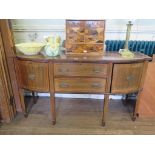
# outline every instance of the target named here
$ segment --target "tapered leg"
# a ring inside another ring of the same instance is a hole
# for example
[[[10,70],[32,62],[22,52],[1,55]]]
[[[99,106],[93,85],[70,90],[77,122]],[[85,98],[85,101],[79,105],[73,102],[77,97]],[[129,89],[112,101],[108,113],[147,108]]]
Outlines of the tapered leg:
[[[103,112],[102,117],[102,126],[105,126],[106,116],[107,110],[108,112],[108,107],[109,95],[105,95],[104,100]]]
[[[53,93],[51,93],[50,96],[51,107],[52,119],[52,124],[55,125],[56,123],[56,118],[55,105],[55,94]]]
[[[135,121],[137,117],[139,117],[138,109],[139,103],[141,92],[140,90],[137,95],[137,98],[134,110],[133,109],[133,113],[132,120]]]
[[[23,89],[19,89],[20,96],[21,106],[23,107],[21,107],[25,117],[27,117],[28,116],[27,109],[25,105],[24,98],[24,90]]]

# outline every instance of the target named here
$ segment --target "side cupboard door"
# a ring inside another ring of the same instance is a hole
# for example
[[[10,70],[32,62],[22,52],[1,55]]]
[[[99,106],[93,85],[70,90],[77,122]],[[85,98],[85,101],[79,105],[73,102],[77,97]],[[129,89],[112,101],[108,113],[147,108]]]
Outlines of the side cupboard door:
[[[142,75],[144,64],[144,62],[140,62],[140,63],[121,64],[114,64],[113,72],[112,83],[111,92],[114,93],[130,93],[138,91],[139,87],[140,87],[140,83]]]

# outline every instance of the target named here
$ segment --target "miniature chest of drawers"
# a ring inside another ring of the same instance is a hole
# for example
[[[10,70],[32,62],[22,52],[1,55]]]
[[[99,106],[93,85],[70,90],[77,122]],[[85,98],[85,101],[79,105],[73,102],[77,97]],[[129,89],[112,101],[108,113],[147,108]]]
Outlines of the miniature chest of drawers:
[[[138,112],[139,100],[147,67],[147,62],[152,59],[144,54],[136,53],[134,59],[125,59],[121,57],[118,53],[107,53],[103,56],[95,57],[68,57],[65,55],[51,59],[52,58],[45,58],[41,55],[37,56],[29,56],[19,55],[15,58],[16,70],[17,75],[19,83],[19,88],[21,96],[21,100],[23,107],[23,112],[26,113],[27,112],[25,106],[24,107],[23,90],[25,89],[33,91],[46,92],[50,92],[51,101],[51,105],[52,121],[54,125],[56,123],[55,100],[55,93],[81,93],[104,94],[104,104],[103,109],[102,124],[105,125],[106,111],[107,111],[109,95],[112,94],[119,94],[138,93],[137,102],[133,114],[133,119],[134,121]]]
[[[105,24],[105,20],[66,20],[66,41],[65,45],[67,50],[66,49],[66,54],[71,55],[93,55],[91,56],[98,55],[103,55],[104,47],[104,42]]]

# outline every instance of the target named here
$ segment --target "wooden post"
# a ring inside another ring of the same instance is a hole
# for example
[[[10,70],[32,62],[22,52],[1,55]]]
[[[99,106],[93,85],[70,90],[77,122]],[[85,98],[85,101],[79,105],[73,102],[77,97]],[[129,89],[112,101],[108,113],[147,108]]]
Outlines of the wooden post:
[[[7,61],[5,53],[4,46],[2,38],[1,31],[0,32],[0,100],[1,112],[1,116],[3,119],[3,121],[8,122],[13,118],[15,117],[16,113],[16,109],[15,105],[14,98],[13,94],[12,89],[10,78],[9,72],[8,70]]]
[[[14,97],[16,106],[16,110],[19,112],[22,112],[22,106],[20,102],[20,94],[19,94],[17,81],[14,62],[15,53],[14,48],[14,44],[12,38],[13,38],[12,35],[9,23],[10,22],[6,19],[1,19],[0,22],[0,28],[2,36],[2,38],[4,46],[4,50],[7,62],[8,69],[12,87]]]

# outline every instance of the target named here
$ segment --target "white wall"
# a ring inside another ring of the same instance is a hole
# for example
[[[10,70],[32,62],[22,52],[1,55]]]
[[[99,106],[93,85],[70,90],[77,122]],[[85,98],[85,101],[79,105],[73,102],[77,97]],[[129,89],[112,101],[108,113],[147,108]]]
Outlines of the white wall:
[[[32,40],[37,41],[42,41],[44,40],[44,36],[53,35],[60,35],[62,38],[62,40],[65,39],[65,20],[63,19],[15,19],[16,20],[12,20],[13,29],[15,37],[15,41],[16,43],[32,41]],[[131,40],[149,40],[154,41],[155,39],[155,19],[139,19],[137,20],[132,20],[133,24],[131,36]],[[117,39],[121,40],[125,39],[126,27],[126,23],[129,21],[125,19],[114,19],[116,20],[109,19],[111,20],[106,20],[105,40],[109,39]]]
[[[131,20],[133,24],[131,33],[130,40],[147,40],[154,41],[155,39],[155,19],[136,19],[138,20],[134,19],[136,20]],[[107,20],[106,25],[106,39],[116,39],[121,40],[125,39],[126,29],[126,24],[127,24],[129,20],[125,19],[119,19],[115,20]]]
[[[62,19],[56,20],[48,19],[44,20],[46,19],[24,19],[26,20],[20,19],[21,20],[17,19],[19,20],[12,20],[13,31],[14,33],[15,42],[17,43],[33,41],[42,41],[44,40],[44,36],[55,35],[60,35],[63,41],[65,38],[65,20],[60,20]]]

